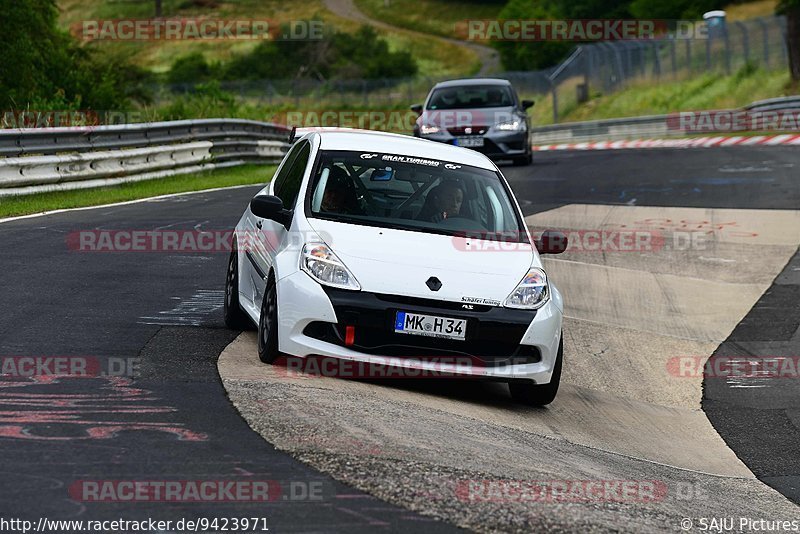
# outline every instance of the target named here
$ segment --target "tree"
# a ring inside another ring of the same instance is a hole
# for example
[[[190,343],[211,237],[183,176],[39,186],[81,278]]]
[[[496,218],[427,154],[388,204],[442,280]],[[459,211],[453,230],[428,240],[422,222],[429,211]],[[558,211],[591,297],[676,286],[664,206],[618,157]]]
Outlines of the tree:
[[[574,47],[575,43],[556,41],[524,41],[498,40],[491,43],[498,52],[502,63],[506,70],[517,71],[542,69],[556,64],[568,54],[570,49]],[[537,20],[560,19],[565,18],[556,2],[549,0],[534,3],[530,0],[510,0],[497,16],[499,20]]]
[[[3,15],[0,19],[0,81],[0,110],[17,110],[21,109],[58,110],[77,109],[116,110],[127,107],[130,97],[138,98],[144,94],[138,94],[146,73],[130,66],[124,58],[103,55],[86,47],[82,47],[67,33],[57,28],[58,15],[55,0],[15,0],[4,5]]]
[[[778,13],[785,15],[787,20],[787,43],[786,43],[789,54],[789,65],[791,77],[796,84],[800,82],[800,0],[781,0],[778,6]]]
[[[162,0],[155,0],[155,17],[158,18],[162,17]]]

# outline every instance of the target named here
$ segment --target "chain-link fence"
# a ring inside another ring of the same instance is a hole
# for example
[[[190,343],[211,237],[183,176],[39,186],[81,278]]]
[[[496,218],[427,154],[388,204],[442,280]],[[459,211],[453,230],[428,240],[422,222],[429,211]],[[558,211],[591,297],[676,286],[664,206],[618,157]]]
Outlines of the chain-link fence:
[[[494,76],[510,80],[522,98],[547,99],[544,107],[552,105],[552,120],[555,124],[570,110],[589,99],[593,93],[609,94],[640,80],[682,80],[710,72],[732,74],[744,64],[752,64],[765,69],[783,69],[787,67],[786,22],[784,17],[770,17],[741,22],[729,22],[710,29],[707,39],[664,38],[636,41],[602,42],[577,46],[569,57],[556,67],[539,71],[498,73]],[[238,101],[259,108],[309,110],[355,109],[360,110],[407,110],[410,105],[423,102],[434,83],[447,79],[443,77],[416,77],[412,78],[378,79],[316,80],[309,79],[240,81],[226,81],[219,84],[222,90],[237,97]],[[169,102],[178,94],[191,94],[199,89],[195,84],[156,87],[156,104]]]
[[[787,68],[786,22],[784,17],[772,17],[723,23],[708,28],[707,39],[666,38],[636,41],[601,42],[577,47],[569,58],[547,75],[550,85],[549,92],[552,98],[553,122],[558,122],[560,114],[589,99],[592,92],[597,91],[606,94],[619,90],[634,81],[645,80],[680,80],[711,72],[729,75],[748,64],[767,70]]]
[[[433,85],[449,77],[424,77],[402,78],[331,80],[326,81],[307,79],[281,80],[282,79],[226,81],[219,83],[220,89],[237,97],[240,101],[260,106],[277,107],[290,107],[297,109],[341,108],[346,109],[390,109],[407,108],[413,104],[422,103]],[[523,93],[537,95],[548,94],[551,86],[547,71],[509,72],[495,75],[509,80]],[[156,104],[168,103],[177,95],[194,93],[199,90],[200,84],[174,84],[154,87]]]

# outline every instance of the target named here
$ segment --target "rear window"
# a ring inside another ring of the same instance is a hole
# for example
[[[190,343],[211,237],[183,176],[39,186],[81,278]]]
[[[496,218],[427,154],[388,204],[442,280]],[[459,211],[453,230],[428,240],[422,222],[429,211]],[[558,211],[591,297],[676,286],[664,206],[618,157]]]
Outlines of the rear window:
[[[468,85],[470,86],[450,87],[435,89],[428,102],[427,109],[434,110],[459,109],[469,109],[514,106],[514,99],[509,86],[500,85]]]

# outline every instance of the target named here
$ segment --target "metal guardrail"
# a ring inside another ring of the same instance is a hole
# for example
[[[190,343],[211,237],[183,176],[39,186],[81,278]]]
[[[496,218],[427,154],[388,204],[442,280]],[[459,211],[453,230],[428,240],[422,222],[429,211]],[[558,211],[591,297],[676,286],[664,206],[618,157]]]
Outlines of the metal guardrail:
[[[609,119],[558,124],[532,128],[530,140],[533,145],[539,145],[601,141],[615,141],[648,138],[685,137],[690,133],[670,127],[670,119],[674,121],[676,114]],[[800,111],[800,95],[788,97],[776,98],[751,103],[740,110],[728,110],[732,111],[745,111],[751,113],[773,111]]]
[[[787,111],[800,110],[800,95],[793,96],[774,98],[755,102],[745,107],[747,111],[755,112],[774,111]]]
[[[272,162],[280,160],[288,149],[290,130],[284,126],[248,120],[226,119],[208,119],[119,125],[111,126],[0,130],[0,196],[92,187],[158,178],[202,170],[238,165],[250,161]]]

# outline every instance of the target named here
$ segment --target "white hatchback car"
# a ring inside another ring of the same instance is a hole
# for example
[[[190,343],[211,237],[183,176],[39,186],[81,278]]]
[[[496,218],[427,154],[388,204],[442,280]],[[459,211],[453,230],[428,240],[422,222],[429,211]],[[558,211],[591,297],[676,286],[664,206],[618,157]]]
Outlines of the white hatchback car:
[[[225,319],[229,328],[244,329],[252,322],[258,325],[258,350],[261,361],[272,364],[282,354],[300,357],[317,357],[509,382],[512,398],[530,405],[548,405],[557,394],[563,359],[561,295],[543,270],[538,253],[558,253],[566,249],[566,238],[558,232],[545,232],[534,245],[508,184],[493,162],[478,152],[406,136],[355,130],[311,132],[298,139],[287,153],[270,184],[254,197],[238,224],[226,279]]]

